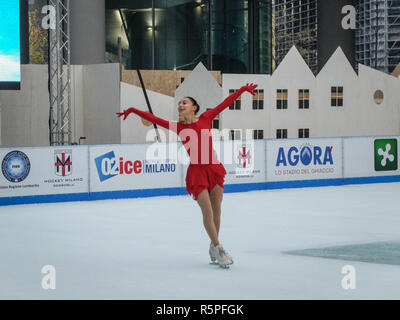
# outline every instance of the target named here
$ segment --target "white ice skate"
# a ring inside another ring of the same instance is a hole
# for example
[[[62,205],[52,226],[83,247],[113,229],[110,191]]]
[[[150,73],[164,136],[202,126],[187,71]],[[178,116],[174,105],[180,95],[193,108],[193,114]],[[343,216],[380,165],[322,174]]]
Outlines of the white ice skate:
[[[209,253],[211,261],[210,264],[218,264],[217,260],[216,262],[216,257],[213,251],[213,249],[214,245],[211,243],[210,242]]]
[[[210,246],[209,252],[212,263],[213,264],[218,264],[220,267],[225,268],[229,268],[229,265],[233,263],[232,257],[228,254],[227,253],[221,245],[215,246],[212,243]]]
[[[217,259],[215,255],[213,249],[212,251],[212,247],[214,247],[213,243],[211,242],[210,244],[209,253],[211,261],[210,264],[218,264]],[[225,249],[225,253],[227,257],[230,261],[229,265],[230,264],[233,264],[234,262],[232,257]]]

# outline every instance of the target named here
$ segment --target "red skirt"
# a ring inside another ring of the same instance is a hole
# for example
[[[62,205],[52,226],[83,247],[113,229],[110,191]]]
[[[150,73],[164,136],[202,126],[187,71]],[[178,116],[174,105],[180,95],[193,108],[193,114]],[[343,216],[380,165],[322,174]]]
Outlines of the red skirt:
[[[198,196],[204,189],[208,189],[210,193],[217,184],[224,188],[224,180],[226,173],[224,166],[220,163],[216,164],[194,165],[190,164],[187,170],[186,181],[186,188],[189,194],[193,194],[193,199],[196,200]]]

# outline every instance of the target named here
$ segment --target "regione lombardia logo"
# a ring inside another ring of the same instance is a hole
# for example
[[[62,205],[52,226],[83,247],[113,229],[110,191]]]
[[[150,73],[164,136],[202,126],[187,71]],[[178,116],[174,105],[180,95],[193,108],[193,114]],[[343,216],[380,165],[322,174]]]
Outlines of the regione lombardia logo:
[[[30,161],[27,155],[20,151],[12,151],[5,156],[2,162],[2,172],[5,178],[9,181],[14,183],[18,183],[26,179],[29,174],[30,170]]]
[[[398,166],[397,145],[397,139],[376,139],[374,142],[375,167],[375,171],[392,171],[397,170]]]

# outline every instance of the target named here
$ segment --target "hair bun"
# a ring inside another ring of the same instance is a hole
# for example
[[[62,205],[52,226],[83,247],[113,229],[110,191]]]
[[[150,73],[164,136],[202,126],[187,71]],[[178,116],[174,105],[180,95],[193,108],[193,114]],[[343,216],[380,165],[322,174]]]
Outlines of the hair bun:
[[[195,112],[196,115],[199,111],[200,109],[200,107],[196,100],[192,97],[185,97],[191,100],[193,104],[193,105],[197,106],[197,108]]]

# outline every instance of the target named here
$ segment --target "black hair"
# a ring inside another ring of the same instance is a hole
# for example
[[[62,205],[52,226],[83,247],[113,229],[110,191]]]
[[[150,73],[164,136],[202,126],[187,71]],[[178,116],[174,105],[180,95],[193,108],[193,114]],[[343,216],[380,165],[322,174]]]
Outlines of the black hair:
[[[194,106],[197,106],[197,108],[195,112],[196,115],[200,109],[200,107],[196,100],[192,97],[185,97],[191,100]]]

